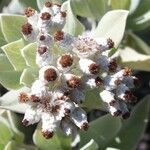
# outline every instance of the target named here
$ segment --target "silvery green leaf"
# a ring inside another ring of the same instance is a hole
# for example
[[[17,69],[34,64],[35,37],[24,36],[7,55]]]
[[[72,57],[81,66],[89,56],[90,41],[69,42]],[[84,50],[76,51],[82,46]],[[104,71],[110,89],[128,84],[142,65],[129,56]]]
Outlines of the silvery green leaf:
[[[110,147],[119,149],[123,150],[132,149],[136,149],[135,147],[141,136],[144,132],[147,125],[149,119],[150,107],[150,95],[148,95],[137,104],[132,111],[132,113],[129,119],[124,121],[123,125],[120,131],[119,132],[107,146]]]
[[[70,0],[66,1],[64,4],[63,2],[62,8],[63,10],[67,10],[66,24],[65,25],[63,29],[64,32],[65,30],[65,32],[70,34],[74,36],[77,36],[81,34],[85,29],[85,28],[79,21],[76,17],[72,9],[71,1]]]
[[[5,53],[9,60],[13,66],[15,70],[19,71],[24,69],[26,65],[24,59],[21,54],[21,50],[20,52],[21,48],[25,47],[24,46],[24,43],[22,39],[19,40],[14,42],[12,42],[2,47],[2,49]]]
[[[96,143],[101,147],[99,148],[105,147],[103,146],[107,145],[108,141],[112,139],[119,131],[121,127],[121,120],[118,118],[113,117],[109,114],[110,115],[106,115],[95,120],[91,122],[90,122],[88,131],[84,132],[81,132],[80,137],[81,135],[81,141],[80,146],[83,146],[84,145],[92,139],[94,139]]]
[[[98,37],[112,38],[112,40],[113,40],[115,44],[115,48],[117,48],[123,37],[125,29],[127,16],[128,16],[128,11],[124,10],[112,10],[114,11],[110,11],[105,14],[102,18],[98,24],[97,28],[93,31],[92,35],[94,36],[92,37],[100,38]]]
[[[4,118],[0,116],[0,149],[3,150],[5,146],[9,141],[10,140],[13,138],[13,134],[11,130],[10,126],[7,120]]]
[[[37,44],[35,43],[31,43],[25,46],[25,47],[21,49],[21,53],[26,63],[26,65],[31,67],[32,68],[37,68],[36,61],[36,54]]]
[[[20,84],[20,77],[22,72],[18,71],[10,70],[6,71],[0,71],[0,82],[5,88],[9,90],[21,88],[23,86],[21,85]]]
[[[20,84],[22,84],[28,87],[31,87],[33,82],[38,78],[38,71],[36,70],[34,70],[30,68],[25,68],[22,73],[22,74],[20,78]]]
[[[28,107],[28,105],[26,104],[19,103],[19,101],[18,97],[21,91],[22,92],[29,92],[30,90],[30,89],[26,87],[23,87],[17,90],[12,90],[8,92],[1,97],[0,98],[0,108],[1,108],[7,109],[18,113],[24,113],[25,111]]]
[[[98,145],[92,138],[87,144],[83,146],[80,150],[97,150],[99,146]]]
[[[23,37],[21,31],[21,26],[27,21],[25,17],[21,15],[14,15],[8,14],[10,15],[6,14],[2,14],[4,15],[1,15],[1,25],[2,31],[4,35],[6,41],[8,42],[12,42],[18,40]]]
[[[131,1],[132,0],[124,0],[120,1],[116,0],[110,0],[110,4],[113,10],[114,9],[129,9]]]
[[[107,0],[71,0],[71,4],[72,8],[75,13],[76,14],[80,16],[87,17],[95,19],[100,19],[101,16],[106,12],[107,6]]]
[[[148,55],[141,54],[137,52],[133,49],[129,47],[125,47],[125,48],[120,50],[119,53],[120,51],[120,57],[121,63],[125,66],[127,66],[133,69],[137,70],[150,71],[150,56]]]
[[[1,28],[1,16],[0,18],[0,47],[6,44],[6,42]]]

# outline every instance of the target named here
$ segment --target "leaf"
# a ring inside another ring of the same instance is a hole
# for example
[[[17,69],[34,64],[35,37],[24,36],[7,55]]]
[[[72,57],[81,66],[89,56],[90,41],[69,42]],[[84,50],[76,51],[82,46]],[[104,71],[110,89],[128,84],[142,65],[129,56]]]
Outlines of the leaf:
[[[8,121],[4,118],[0,116],[0,149],[3,150],[5,145],[7,144],[7,142],[13,138],[13,134],[10,129],[10,127]]]
[[[5,54],[0,54],[0,71],[4,71],[13,70],[13,68],[11,64]]]
[[[21,26],[26,22],[26,18],[24,16],[18,15],[7,15],[3,14],[2,16],[1,14],[1,25],[2,31],[4,35],[6,41],[8,42],[12,42],[18,40],[23,37],[21,31]]]
[[[87,144],[83,146],[80,150],[97,150],[99,146],[98,145],[92,138]]]
[[[81,106],[87,108],[88,110],[95,109],[100,109],[104,110],[103,102],[101,100],[99,95],[99,91],[97,90],[90,90],[92,91],[88,91],[86,92],[86,96],[85,100]]]
[[[70,34],[74,36],[78,36],[79,35],[85,30],[85,28],[78,20],[75,16],[72,10],[72,6],[70,0],[66,1],[64,4],[63,2],[62,9],[63,10],[67,10],[66,24],[65,25],[63,29],[63,31]]]
[[[135,149],[135,147],[141,136],[143,134],[148,123],[149,116],[150,110],[150,95],[148,95],[136,105],[132,112],[132,113],[130,117],[127,121],[125,121],[119,133],[118,134],[107,146],[112,146],[110,147],[117,148],[123,150],[131,149]]]
[[[13,71],[0,71],[0,82],[3,86],[9,90],[13,89],[17,89],[23,86],[21,85],[20,84],[20,80],[21,72],[19,71],[15,71],[11,70]]]
[[[93,30],[92,36],[93,34],[93,37],[97,38],[102,37],[108,38],[112,38],[112,40],[113,40],[115,44],[115,48],[117,48],[123,37],[126,23],[126,20],[128,15],[128,11],[124,10],[112,10],[114,11],[110,11],[105,14],[98,24],[98,25],[94,32]]]
[[[15,113],[8,111],[7,112],[8,120],[12,130],[14,134],[15,141],[18,143],[23,143],[24,141],[24,134],[18,130],[16,124],[20,124],[21,123],[16,121],[18,121],[16,117]]]
[[[127,32],[127,41],[126,45],[127,45],[135,49],[136,51],[141,53],[144,54],[150,55],[150,48],[142,39],[132,32]]]
[[[0,17],[0,47],[6,44],[6,42],[1,28],[1,15]]]
[[[37,68],[36,61],[35,63],[36,58],[36,54],[37,44],[35,43],[31,43],[29,44],[22,49],[21,48],[21,53],[25,60],[27,66],[34,67],[32,68]]]
[[[20,84],[22,84],[28,87],[31,87],[33,82],[37,79],[38,75],[38,71],[36,70],[34,70],[30,68],[25,68],[27,69],[24,69],[22,74],[20,78]]]
[[[110,4],[113,10],[114,9],[129,9],[131,1],[132,0],[124,0],[120,1],[116,0],[111,0],[110,3]]]
[[[143,30],[147,29],[150,25],[150,10],[149,12],[150,1],[148,0],[139,0],[139,2],[138,6],[134,12],[129,16],[127,24],[128,23],[127,27],[128,25],[128,29],[129,28],[136,31],[137,30]]]
[[[150,56],[148,55],[141,54],[137,52],[133,49],[129,47],[125,47],[124,49],[120,50],[120,56],[121,64],[122,62],[123,66],[127,66],[133,69],[137,70],[150,71]]]
[[[12,90],[8,92],[1,97],[0,98],[0,108],[8,109],[9,110],[19,113],[25,113],[26,108],[27,110],[28,105],[26,104],[19,103],[19,101],[18,97],[21,91],[22,92],[29,92],[30,90],[30,89],[26,87],[23,87],[18,90]]]
[[[107,0],[71,0],[71,5],[74,12],[76,14],[83,17],[87,17],[95,19],[100,19],[101,15],[102,17],[103,15],[106,11]]]
[[[33,135],[33,139],[34,143],[38,148],[42,150],[46,150],[50,148],[53,150],[62,150],[60,149],[64,150],[62,149],[66,150],[65,149],[69,150],[71,149],[70,145],[71,141],[71,139],[65,135],[61,131],[57,130],[58,131],[54,133],[56,134],[52,137],[54,138],[49,139],[45,139],[42,134],[41,129],[41,124],[38,124],[38,126]]]
[[[7,56],[9,60],[13,66],[15,70],[22,70],[24,69],[26,65],[24,60],[21,54],[21,50],[20,52],[21,48],[25,47],[24,46],[24,43],[22,39],[19,40],[14,42],[12,42],[2,47],[2,49],[5,53]]]
[[[96,140],[95,141],[101,148],[108,143],[108,141],[112,138],[117,134],[121,127],[121,122],[119,118],[112,117],[111,115],[106,115],[104,116],[99,118],[89,123],[90,126],[88,130],[89,131],[83,132],[82,131],[80,135],[81,137],[81,141],[80,146],[83,146],[84,145],[92,139]]]
[[[35,9],[37,9],[37,1],[35,0],[30,1],[28,0],[19,0],[19,3],[25,7],[31,7]],[[43,1],[44,0],[42,0],[42,1]]]

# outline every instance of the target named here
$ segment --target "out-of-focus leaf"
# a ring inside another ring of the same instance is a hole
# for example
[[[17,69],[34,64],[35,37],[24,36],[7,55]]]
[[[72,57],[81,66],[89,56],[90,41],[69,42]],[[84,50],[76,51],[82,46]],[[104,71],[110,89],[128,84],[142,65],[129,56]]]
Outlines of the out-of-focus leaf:
[[[101,15],[102,17],[103,15],[106,11],[107,1],[109,0],[71,0],[71,4],[72,8],[75,13],[76,14],[80,16],[93,18],[94,19],[100,19]]]
[[[3,71],[14,70],[13,67],[9,61],[5,54],[0,54],[0,71]]]
[[[25,7],[31,7],[35,9],[37,9],[37,1],[35,0],[19,0],[19,3]],[[44,0],[40,0],[42,1]]]
[[[70,34],[74,36],[78,36],[79,35],[85,30],[84,26],[80,23],[74,14],[72,10],[72,6],[70,0],[66,1],[64,4],[63,2],[62,8],[63,10],[67,10],[67,11],[66,23],[63,29],[65,32]]]
[[[14,134],[15,141],[18,143],[23,143],[24,139],[24,134],[18,130],[16,124],[20,124],[20,121],[19,123],[14,113],[9,111],[7,111],[8,120],[12,130]]]
[[[113,10],[114,9],[129,9],[129,8],[131,1],[132,0],[120,0],[122,1],[115,0],[111,0],[110,3],[110,4]]]
[[[22,49],[21,48],[21,53],[25,60],[27,66],[31,66],[29,67],[34,68],[36,67],[37,69],[36,61],[35,63],[36,58],[36,54],[37,44],[35,43],[31,43],[29,44]]]
[[[27,69],[24,69],[22,74],[20,78],[20,83],[28,87],[31,87],[33,82],[35,81],[38,76],[38,72],[37,71],[30,68],[25,68]]]
[[[81,106],[87,108],[88,110],[95,109],[105,109],[103,103],[101,99],[100,100],[99,91],[97,90],[91,90],[93,91],[88,91],[86,92],[86,96],[85,100]]]
[[[89,131],[83,132],[82,131],[80,135],[81,137],[81,141],[80,146],[83,146],[84,145],[92,139],[94,139],[96,143],[100,146],[100,148],[104,147],[104,145],[106,145],[109,140],[115,136],[116,136],[116,135],[119,131],[121,127],[121,120],[118,118],[113,117],[110,115],[106,115],[104,116],[99,118],[93,121],[89,124],[90,126],[88,130]]]
[[[11,140],[13,138],[13,134],[10,128],[8,121],[4,118],[0,116],[0,149],[3,150],[5,145],[10,141],[8,140]]]
[[[46,150],[50,148],[53,150],[56,150],[63,149],[64,146],[64,149],[70,150],[71,149],[69,145],[66,143],[69,143],[70,140],[66,137],[56,133],[55,134],[53,138],[48,140],[43,137],[41,131],[41,125],[39,124],[37,129],[35,131],[33,135],[33,140],[35,145],[42,150]],[[64,145],[64,143],[61,143],[61,139],[63,142],[66,138],[67,142],[66,141],[64,142],[68,145]]]
[[[26,18],[24,16],[18,15],[3,15],[5,14],[1,15],[1,25],[2,31],[4,35],[6,41],[8,42],[12,42],[18,40],[23,37],[21,31],[21,26],[26,22]]]
[[[131,32],[127,32],[127,37],[126,41],[127,39],[126,45],[127,45],[135,49],[136,51],[141,53],[144,54],[150,55],[150,47],[139,37],[133,33]]]
[[[19,103],[19,101],[18,97],[21,91],[22,92],[29,92],[30,90],[30,89],[26,87],[23,87],[18,90],[13,90],[8,92],[4,95],[1,97],[0,98],[0,108],[4,108],[5,109],[11,110],[18,113],[25,113],[26,108],[27,110],[28,105],[26,104]]]
[[[126,121],[124,121],[122,128],[118,134],[107,146],[120,149],[123,150],[127,150],[136,149],[135,147],[140,138],[144,131],[147,125],[149,117],[150,109],[150,96],[147,96],[137,104],[133,110],[130,118]]]
[[[0,17],[0,47],[6,44],[6,42],[4,36],[2,32],[1,25],[1,15]]]
[[[114,11],[110,11],[104,15],[102,19],[100,21],[95,31],[93,31],[92,35],[94,36],[92,37],[100,38],[98,37],[112,38],[112,40],[113,40],[115,44],[115,48],[117,48],[123,37],[126,24],[126,20],[128,15],[128,11],[124,10],[112,10]]]
[[[20,80],[21,72],[20,71],[16,71],[10,70],[12,71],[0,71],[0,82],[3,86],[9,90],[13,89],[17,89],[23,86],[21,85],[20,84]]]
[[[150,5],[150,1],[148,0],[139,0],[139,2],[138,6],[134,12],[129,16],[128,20],[127,24],[128,23],[127,27],[133,30],[143,30],[148,28],[149,26],[150,28],[150,11],[149,7]]]
[[[120,58],[122,65],[127,66],[133,69],[137,70],[150,71],[150,56],[148,55],[141,54],[137,52],[133,49],[129,47],[125,47],[124,49],[120,50]]]
[[[80,150],[97,150],[99,146],[98,145],[92,138],[87,144],[83,146]]]
[[[22,70],[24,69],[26,65],[24,59],[21,54],[21,50],[20,52],[21,48],[25,47],[24,46],[24,43],[22,39],[19,40],[11,43],[10,43],[2,47],[2,49],[5,53],[9,60],[13,66],[15,70]]]

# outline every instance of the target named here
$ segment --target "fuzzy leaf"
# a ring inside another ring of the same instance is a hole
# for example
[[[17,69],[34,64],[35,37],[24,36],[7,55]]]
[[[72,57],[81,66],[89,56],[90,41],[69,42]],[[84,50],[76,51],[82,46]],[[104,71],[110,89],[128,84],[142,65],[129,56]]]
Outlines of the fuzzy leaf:
[[[6,42],[1,28],[1,15],[0,17],[0,47],[6,44]]]
[[[125,66],[127,66],[133,69],[137,70],[150,71],[150,56],[148,55],[141,54],[137,52],[133,49],[129,47],[125,47],[125,49],[120,50],[120,55],[121,63]]]
[[[66,1],[64,4],[63,2],[62,8],[63,10],[67,10],[67,14],[66,23],[63,29],[63,31],[70,34],[74,36],[78,36],[79,35],[85,30],[84,26],[80,23],[74,14],[74,12],[72,10],[72,6],[70,0]]]
[[[20,78],[20,84],[22,84],[28,87],[31,87],[33,82],[35,81],[38,76],[38,74],[37,70],[34,70],[30,68],[25,68],[27,69],[24,69],[22,74]]]
[[[94,139],[97,144],[101,147],[102,147],[112,138],[117,134],[121,127],[121,120],[119,118],[115,118],[110,115],[106,115],[104,116],[99,118],[91,122],[90,121],[90,126],[88,130],[89,131],[83,132],[81,132],[81,141],[80,146],[83,146],[84,145],[92,139]]]
[[[24,43],[22,39],[19,40],[11,43],[10,43],[2,47],[2,49],[5,53],[9,60],[13,66],[15,70],[22,70],[24,69],[26,65],[24,60],[22,56],[21,55],[21,50],[20,52],[21,48],[22,48],[24,47]]]
[[[37,44],[35,43],[31,43],[29,44],[22,49],[21,48],[21,53],[25,60],[27,66],[29,66],[33,68],[37,68],[36,61],[35,63],[36,58],[36,54]]]
[[[112,40],[113,40],[115,44],[115,48],[117,48],[123,37],[125,29],[127,16],[128,16],[128,11],[124,10],[112,10],[114,11],[109,11],[109,12],[105,14],[98,24],[98,25],[94,32],[93,30],[92,36],[97,38],[100,37],[112,38]]]
[[[29,92],[30,90],[30,89],[26,87],[23,87],[18,90],[12,90],[8,92],[1,97],[0,98],[0,108],[8,109],[9,110],[19,113],[24,113],[26,109],[28,106],[29,105],[25,104],[19,103],[19,101],[18,97],[21,91],[22,92]]]
[[[80,16],[87,17],[95,19],[99,19],[106,11],[107,0],[71,0],[71,4],[72,8],[75,13],[76,14]]]
[[[80,150],[97,150],[99,146],[98,145],[92,138],[87,144],[83,146]]]
[[[41,131],[41,125],[39,124],[33,135],[33,140],[35,145],[42,150],[46,150],[50,148],[53,150],[64,149],[68,149],[68,150],[72,149],[70,147],[70,138],[67,137],[61,133],[55,133],[54,137],[52,139],[48,140],[43,137]]]
[[[8,42],[12,42],[18,40],[23,37],[21,31],[21,26],[26,22],[26,18],[24,16],[18,15],[1,15],[1,23],[2,31],[4,35],[6,41]]]
[[[124,0],[120,1],[116,0],[111,0],[110,3],[110,4],[113,10],[114,9],[129,9],[131,1],[132,0]]]
[[[10,129],[10,127],[8,121],[4,118],[0,116],[0,149],[3,150],[5,145],[7,144],[7,142],[13,138],[13,134]]]
[[[20,80],[21,72],[19,71],[15,71],[11,70],[13,71],[0,71],[0,82],[3,86],[9,90],[13,89],[17,89],[23,86],[21,85],[20,84]]]
[[[147,96],[137,104],[133,110],[130,118],[126,121],[124,121],[124,123],[119,133],[118,134],[107,146],[112,146],[110,147],[117,148],[123,150],[132,149],[136,149],[135,147],[141,136],[144,132],[148,122],[150,110],[150,95],[148,96]]]
[[[87,108],[88,110],[95,109],[103,109],[101,110],[105,109],[103,105],[103,103],[100,98],[99,93],[99,91],[97,90],[90,90],[92,91],[88,91],[86,92],[86,96],[85,100],[81,106]]]
[[[14,70],[13,67],[9,61],[5,54],[0,54],[0,71],[3,71]]]

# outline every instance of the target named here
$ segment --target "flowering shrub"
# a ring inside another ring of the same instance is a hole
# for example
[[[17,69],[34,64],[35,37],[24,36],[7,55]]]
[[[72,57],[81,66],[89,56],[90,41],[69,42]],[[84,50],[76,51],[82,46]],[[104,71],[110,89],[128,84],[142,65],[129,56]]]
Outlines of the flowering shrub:
[[[38,127],[33,136],[34,143],[41,149],[48,149],[49,145],[55,149],[69,149],[76,146],[80,143],[80,148],[85,150],[88,146],[97,149],[100,147],[104,148],[108,146],[113,146],[113,140],[118,132],[121,139],[125,129],[121,129],[121,119],[126,119],[130,117],[130,113],[132,106],[137,100],[131,90],[138,86],[138,79],[132,75],[131,69],[127,67],[121,67],[117,58],[117,49],[123,37],[128,11],[124,10],[116,10],[107,12],[99,23],[96,29],[92,31],[88,31],[84,32],[84,27],[76,18],[72,9],[71,1],[67,1],[62,4],[47,2],[43,4],[39,12],[29,6],[25,11],[25,16],[18,15],[14,15],[13,18],[7,15],[1,15],[1,28],[6,41],[10,43],[1,47],[4,52],[1,56],[2,67],[3,71],[0,76],[0,81],[7,89],[12,90],[5,95],[0,99],[1,108],[9,109],[16,112],[25,114],[22,123],[26,126],[32,125],[39,122]],[[90,123],[88,121],[87,112],[93,108],[102,109],[111,114],[98,119]],[[147,117],[149,107],[147,103],[142,103],[136,107],[133,113],[138,112],[130,118],[134,120],[143,109],[143,117]],[[13,128],[13,132],[17,135],[14,141],[8,144],[8,146],[23,142],[22,132]],[[9,120],[15,127],[15,123],[12,119],[13,117],[11,113],[7,112]],[[61,133],[60,128],[66,135],[70,135],[72,141]],[[104,137],[107,141],[98,135],[105,130]],[[53,138],[49,142],[41,137],[41,133],[46,139]],[[22,142],[16,140],[17,136],[22,138]],[[130,126],[130,120],[127,120],[127,127]],[[139,130],[144,129],[140,125]],[[64,139],[67,144],[62,143]],[[57,140],[59,143],[54,144]],[[12,24],[8,23],[12,20]],[[87,131],[79,131],[79,129]],[[38,131],[42,128],[41,132]],[[10,30],[12,32],[6,32]]]

